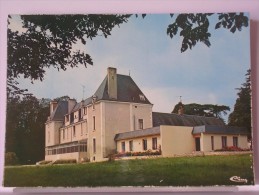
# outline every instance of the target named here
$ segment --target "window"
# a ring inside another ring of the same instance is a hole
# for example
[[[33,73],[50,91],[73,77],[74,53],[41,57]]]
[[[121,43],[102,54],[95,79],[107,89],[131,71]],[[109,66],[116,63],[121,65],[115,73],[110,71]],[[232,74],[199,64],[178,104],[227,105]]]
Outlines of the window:
[[[129,142],[129,151],[133,151],[133,140],[132,140],[130,141]]]
[[[66,115],[65,117],[65,121],[68,122],[69,122],[69,115]]]
[[[141,101],[145,101],[145,96],[141,94],[139,96]]]
[[[214,150],[214,136],[211,136],[211,150]]]
[[[233,137],[233,146],[238,147],[238,137]]]
[[[143,139],[143,150],[147,150],[147,140],[145,139]]]
[[[123,152],[125,152],[125,142],[121,142],[122,153]]]
[[[63,139],[65,139],[65,129],[63,129]]]
[[[92,98],[92,109],[95,110],[95,104],[97,97],[94,95]]]
[[[82,111],[80,108],[78,112],[79,116],[78,116],[80,121],[81,118],[82,120],[82,113],[81,115]]]
[[[87,145],[85,144],[81,145],[80,146],[80,152],[87,152]]]
[[[95,116],[93,116],[93,129],[94,131],[96,127],[95,122]]]
[[[227,137],[226,136],[222,136],[222,148],[228,147],[227,146]]]
[[[73,127],[73,137],[77,136],[76,135],[76,129],[74,125]]]
[[[156,138],[152,138],[152,149],[155,150],[157,149],[157,138],[155,137]]]
[[[72,112],[70,115],[70,123],[73,123],[74,121],[74,114]]]
[[[143,119],[139,119],[138,122],[139,120],[139,129],[143,129]]]
[[[83,112],[84,115],[88,114],[87,113],[87,107],[84,107]]]
[[[93,153],[96,153],[96,139],[94,137],[93,142]]]

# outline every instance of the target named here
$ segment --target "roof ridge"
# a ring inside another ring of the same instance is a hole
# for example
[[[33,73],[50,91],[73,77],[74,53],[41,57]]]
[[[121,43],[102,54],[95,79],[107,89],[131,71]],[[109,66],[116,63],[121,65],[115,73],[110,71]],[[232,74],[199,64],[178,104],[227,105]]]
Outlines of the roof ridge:
[[[151,112],[153,113],[166,114],[175,115],[180,116],[184,115],[185,116],[192,116],[199,117],[212,118],[218,119],[218,118],[211,116],[205,116],[195,115],[185,114],[181,114],[181,115],[176,113],[172,113],[160,112]]]

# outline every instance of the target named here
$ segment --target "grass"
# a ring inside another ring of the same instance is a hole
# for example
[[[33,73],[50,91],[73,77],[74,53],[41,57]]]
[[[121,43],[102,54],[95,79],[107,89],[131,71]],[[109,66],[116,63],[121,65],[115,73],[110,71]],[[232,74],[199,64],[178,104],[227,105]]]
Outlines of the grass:
[[[105,186],[201,186],[224,185],[249,185],[253,184],[252,156],[248,155],[236,155],[232,156],[216,156],[194,157],[170,158],[165,158],[134,160],[127,160],[108,162],[92,163],[68,165],[54,165],[27,167],[5,167],[4,186],[9,187],[25,187],[48,186],[56,187],[59,186],[69,187],[86,186],[90,187]],[[249,181],[247,184],[243,183],[234,183],[228,179],[233,176],[238,176]]]

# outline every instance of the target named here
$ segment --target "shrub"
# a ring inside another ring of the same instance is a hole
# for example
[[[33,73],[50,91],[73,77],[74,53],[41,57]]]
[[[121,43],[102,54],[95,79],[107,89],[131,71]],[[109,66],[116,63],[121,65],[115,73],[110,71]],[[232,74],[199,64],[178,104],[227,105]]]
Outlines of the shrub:
[[[110,154],[106,157],[108,157],[108,162],[113,162],[115,159],[115,154]]]
[[[86,157],[82,159],[81,158],[81,163],[91,162],[90,161],[90,159]]]
[[[44,161],[40,161],[35,164],[39,165],[45,165],[51,163],[53,161],[48,161],[42,160]]]
[[[5,154],[5,165],[18,165],[19,163],[18,157],[17,157],[16,153],[12,152],[8,152],[6,153]]]
[[[74,159],[63,159],[61,160],[57,160],[52,164],[73,164],[78,162]]]
[[[244,149],[234,146],[226,146],[228,147],[223,147],[225,148],[214,150],[217,151],[246,151],[250,149]]]
[[[124,157],[131,156],[148,156],[157,155],[161,155],[161,151],[159,150],[154,151],[150,150],[146,150],[148,151],[140,152],[126,152],[118,153],[113,155],[114,158]]]

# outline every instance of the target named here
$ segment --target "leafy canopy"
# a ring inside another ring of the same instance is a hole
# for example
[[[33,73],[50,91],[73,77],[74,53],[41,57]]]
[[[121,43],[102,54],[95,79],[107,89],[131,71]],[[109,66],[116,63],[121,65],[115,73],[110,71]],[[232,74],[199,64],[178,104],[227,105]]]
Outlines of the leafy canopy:
[[[84,44],[86,44],[87,39],[92,39],[97,36],[102,36],[106,37],[110,35],[113,28],[127,21],[130,15],[36,15],[22,15],[21,18],[23,22],[23,27],[27,29],[27,31],[22,33],[8,29],[8,78],[14,77],[16,78],[22,74],[25,78],[29,78],[32,80],[43,79],[45,71],[44,68],[48,68],[51,66],[58,69],[66,70],[67,66],[76,67],[82,63],[85,67],[93,64],[92,58],[83,51],[77,50],[73,50],[73,44],[75,44],[79,41]]]
[[[224,122],[223,115],[227,115],[227,111],[230,111],[230,108],[227,106],[223,105],[205,104],[199,104],[195,103],[187,104],[182,104],[182,102],[178,102],[180,103],[176,104],[172,112],[173,113],[178,113],[178,109],[179,111],[180,107],[183,107],[184,111],[184,114],[191,115],[203,116],[210,117],[215,117],[223,120]]]
[[[209,38],[211,37],[211,33],[209,31],[210,22],[209,21],[209,17],[215,14],[210,13],[201,13],[199,14],[179,14],[176,18],[173,23],[168,26],[167,30],[167,34],[172,38],[179,33],[183,37],[181,49],[181,52],[185,52],[187,49],[191,49],[199,42],[203,42],[206,46],[210,47],[211,44]],[[230,32],[234,33],[238,30],[241,31],[243,27],[248,27],[249,21],[248,17],[243,14],[245,13],[218,13],[218,21],[215,26],[215,29],[224,28],[229,29]],[[175,16],[171,13],[171,17]]]

